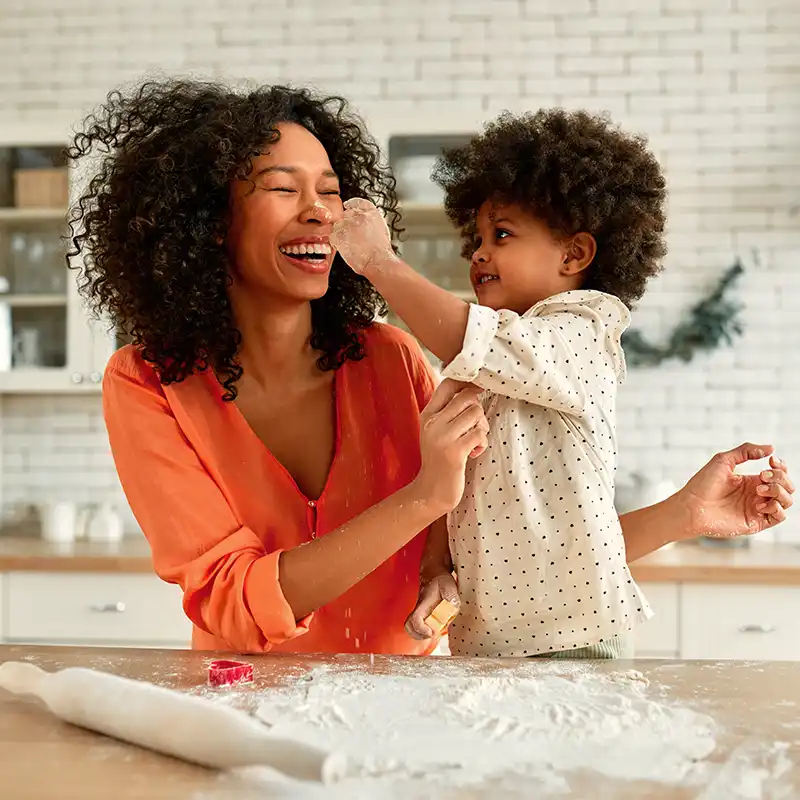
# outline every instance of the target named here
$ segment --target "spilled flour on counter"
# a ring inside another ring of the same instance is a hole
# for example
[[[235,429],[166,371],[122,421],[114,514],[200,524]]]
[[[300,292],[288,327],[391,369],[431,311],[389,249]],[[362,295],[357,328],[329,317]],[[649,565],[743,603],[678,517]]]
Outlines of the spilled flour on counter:
[[[781,778],[791,770],[792,762],[787,755],[789,745],[785,742],[775,742],[768,744],[756,737],[752,737],[741,744],[734,750],[713,779],[698,796],[698,800],[761,800],[766,797],[771,800],[788,799],[797,796],[791,787],[781,785]]]
[[[449,790],[490,787],[494,797],[530,796],[535,785],[537,796],[568,791],[570,773],[588,770],[610,778],[679,784],[691,781],[697,763],[709,755],[715,747],[713,720],[687,707],[653,698],[647,682],[638,672],[603,673],[586,666],[538,664],[473,676],[448,670],[421,671],[418,675],[384,675],[320,667],[296,684],[264,693],[256,715],[279,735],[347,754],[349,763],[346,779],[334,787],[299,787],[281,796],[314,798],[431,797],[434,786],[447,797]]]

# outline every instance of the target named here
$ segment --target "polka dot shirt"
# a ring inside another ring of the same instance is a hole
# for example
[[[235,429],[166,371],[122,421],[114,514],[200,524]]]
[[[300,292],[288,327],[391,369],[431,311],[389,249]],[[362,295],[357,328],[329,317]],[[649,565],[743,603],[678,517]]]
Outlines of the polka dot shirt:
[[[590,646],[630,630],[635,622],[653,615],[627,569],[622,531],[613,503],[616,459],[615,406],[617,387],[625,378],[625,361],[619,338],[630,322],[629,310],[616,298],[600,292],[582,290],[558,294],[539,303],[523,315],[472,305],[461,353],[444,369],[443,376],[477,384],[484,389],[483,402],[490,428],[488,449],[480,458],[468,461],[465,495],[448,520],[451,550],[460,588],[461,611],[449,632],[452,653],[474,656],[521,656]]]

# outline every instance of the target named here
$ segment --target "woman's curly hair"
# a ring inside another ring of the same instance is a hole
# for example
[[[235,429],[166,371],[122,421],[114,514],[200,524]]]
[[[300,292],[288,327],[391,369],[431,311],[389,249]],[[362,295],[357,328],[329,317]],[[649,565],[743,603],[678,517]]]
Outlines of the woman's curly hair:
[[[479,207],[487,200],[519,205],[565,238],[580,232],[592,233],[597,243],[597,253],[587,272],[583,288],[600,290],[615,295],[627,305],[641,297],[648,279],[659,272],[666,249],[664,238],[666,185],[659,164],[641,137],[629,135],[610,124],[607,118],[586,112],[555,109],[520,115],[503,114],[466,145],[447,151],[438,162],[432,178],[445,190],[447,215],[463,233],[463,256],[470,258],[475,249],[476,220]]]
[[[230,181],[247,178],[254,159],[279,138],[276,125],[282,122],[300,123],[320,140],[339,179],[343,198],[368,197],[382,209],[396,238],[400,231],[394,177],[381,163],[379,149],[341,97],[316,97],[312,92],[275,85],[241,93],[217,83],[186,81],[145,82],[128,96],[116,91],[87,119],[66,154],[74,161],[89,156],[93,177],[69,213],[72,246],[67,257],[69,265],[80,270],[80,288],[95,312],[108,316],[117,329],[130,338],[165,383],[177,382],[211,367],[232,401],[243,370],[236,359],[241,342],[227,294],[231,271],[225,247],[220,244],[227,232]],[[338,254],[334,257],[327,294],[312,302],[312,346],[322,353],[317,364],[324,370],[336,369],[348,359],[358,360],[364,356],[360,331],[371,324],[377,311],[385,311],[382,299],[367,280],[352,272]]]

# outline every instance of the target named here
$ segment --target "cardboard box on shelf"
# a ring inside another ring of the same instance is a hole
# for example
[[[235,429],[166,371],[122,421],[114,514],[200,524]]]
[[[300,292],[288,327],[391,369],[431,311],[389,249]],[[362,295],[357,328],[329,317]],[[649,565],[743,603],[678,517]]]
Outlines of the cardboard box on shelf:
[[[68,171],[65,167],[51,169],[17,169],[14,173],[15,206],[19,208],[55,208],[66,207],[68,203]]]

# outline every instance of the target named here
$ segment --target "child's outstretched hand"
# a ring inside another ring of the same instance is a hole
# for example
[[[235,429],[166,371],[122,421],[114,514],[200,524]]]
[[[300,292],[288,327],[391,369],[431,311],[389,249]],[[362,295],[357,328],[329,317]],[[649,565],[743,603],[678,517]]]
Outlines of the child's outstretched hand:
[[[431,638],[434,634],[426,621],[433,611],[442,600],[447,600],[457,608],[460,604],[456,581],[452,574],[448,572],[438,575],[421,585],[416,609],[407,618],[405,626],[407,632],[412,638],[420,640]]]
[[[675,495],[689,512],[690,528],[693,536],[730,537],[759,533],[786,520],[786,510],[793,505],[794,484],[789,477],[786,465],[775,456],[771,445],[758,445],[746,443],[732,450],[717,454]],[[770,456],[769,469],[754,475],[736,473],[736,467],[752,460],[758,460]]]
[[[371,202],[362,198],[355,198],[343,202],[344,212],[342,219],[334,224],[330,240],[331,245],[336,248],[350,267],[359,274],[365,274],[371,268],[397,258],[392,247],[390,231],[379,209]]]

